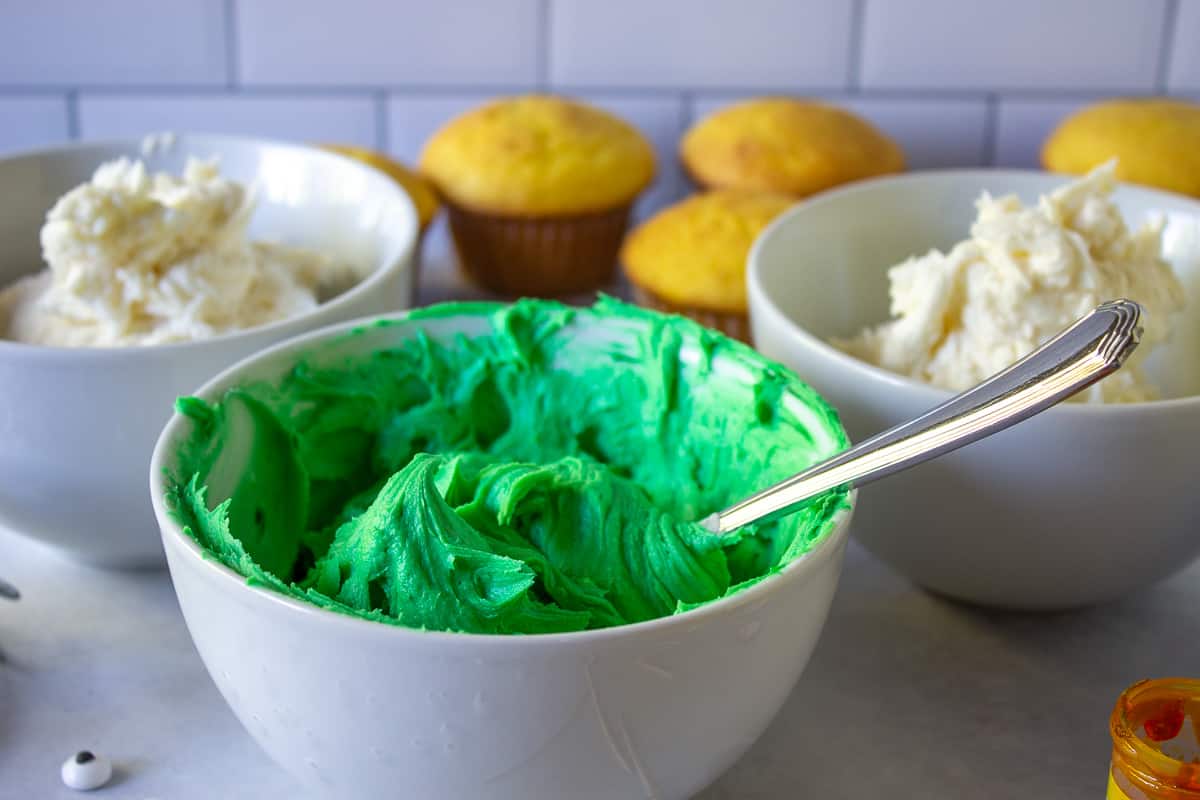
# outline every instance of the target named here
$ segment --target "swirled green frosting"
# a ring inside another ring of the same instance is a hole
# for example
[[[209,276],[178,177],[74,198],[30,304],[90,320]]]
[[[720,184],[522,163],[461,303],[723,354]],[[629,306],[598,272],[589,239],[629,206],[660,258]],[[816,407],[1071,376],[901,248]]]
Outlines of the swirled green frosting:
[[[674,614],[760,581],[818,543],[847,502],[845,493],[830,494],[778,522],[717,538],[693,521],[844,448],[847,439],[832,409],[797,378],[739,344],[689,322],[603,299],[588,310],[528,299],[509,306],[454,304],[411,312],[406,320],[358,329],[300,360],[281,380],[238,386],[215,402],[183,397],[176,406],[192,423],[168,478],[168,505],[185,530],[213,557],[256,584],[336,611],[414,628],[482,633],[544,633],[608,627]],[[464,315],[476,323],[471,335],[437,332]],[[355,340],[387,345],[355,348]]]

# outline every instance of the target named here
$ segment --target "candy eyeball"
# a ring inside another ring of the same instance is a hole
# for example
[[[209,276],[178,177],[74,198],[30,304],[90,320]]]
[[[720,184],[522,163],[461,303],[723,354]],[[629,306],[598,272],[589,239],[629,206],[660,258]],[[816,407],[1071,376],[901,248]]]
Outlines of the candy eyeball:
[[[61,768],[61,777],[64,784],[71,789],[82,791],[94,790],[103,786],[112,778],[112,766],[109,760],[90,751],[84,750],[73,755],[64,762]]]

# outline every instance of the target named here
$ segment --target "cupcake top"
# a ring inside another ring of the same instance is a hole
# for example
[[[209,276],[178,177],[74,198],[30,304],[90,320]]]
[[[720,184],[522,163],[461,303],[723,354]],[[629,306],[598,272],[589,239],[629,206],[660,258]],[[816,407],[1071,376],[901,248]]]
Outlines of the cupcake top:
[[[734,188],[773,191],[803,197],[849,181],[904,170],[904,157],[901,147],[871,124],[849,111],[820,102],[778,97],[754,99],[728,106],[694,125],[683,138],[680,149],[683,164],[693,179],[707,188]]]
[[[1049,170],[1074,174],[1083,174],[1114,157],[1118,159],[1117,178],[1200,197],[1200,105],[1183,100],[1158,98],[1108,100],[1086,107],[1063,121],[1045,142],[1042,152],[1042,164]]]
[[[385,173],[400,185],[412,199],[417,212],[419,225],[423,232],[433,220],[440,207],[437,195],[428,181],[411,169],[386,155],[369,149],[350,145],[326,144],[323,148],[363,162]]]
[[[637,130],[616,116],[582,103],[548,95],[528,95],[497,100],[459,116],[441,128],[427,141],[419,167],[448,201],[481,212],[517,216],[561,216],[609,210],[630,202],[654,179],[655,163],[652,146]]]
[[[717,190],[695,195],[663,210],[632,232],[622,247],[621,260],[629,277],[634,283],[673,304],[720,312],[743,313],[747,308],[745,273],[747,255],[756,237],[770,221],[796,201],[790,196],[773,193],[733,190]]]

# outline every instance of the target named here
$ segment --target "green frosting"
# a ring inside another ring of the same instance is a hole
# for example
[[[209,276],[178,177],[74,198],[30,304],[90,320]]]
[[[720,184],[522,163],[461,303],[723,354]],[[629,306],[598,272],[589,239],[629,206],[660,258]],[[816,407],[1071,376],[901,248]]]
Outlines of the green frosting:
[[[311,352],[280,380],[235,387],[215,403],[182,397],[176,408],[193,422],[168,479],[167,502],[186,532],[213,557],[258,585],[344,613],[414,628],[484,633],[542,633],[609,627],[677,613],[762,580],[821,540],[848,499],[835,492],[776,522],[718,538],[692,522],[846,447],[846,436],[831,408],[791,374],[742,345],[680,318],[666,317],[603,298],[592,309],[571,309],[551,302],[524,300],[513,305],[451,304],[411,312],[406,319],[359,329]],[[355,348],[355,340],[379,341],[379,325],[429,328],[465,315],[478,323],[479,335],[393,334],[386,349]]]

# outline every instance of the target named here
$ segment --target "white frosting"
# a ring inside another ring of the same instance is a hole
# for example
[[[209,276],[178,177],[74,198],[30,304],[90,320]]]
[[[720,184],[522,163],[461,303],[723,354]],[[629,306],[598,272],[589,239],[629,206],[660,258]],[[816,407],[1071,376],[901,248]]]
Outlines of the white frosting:
[[[322,254],[279,244],[248,241],[245,230],[254,205],[244,187],[220,176],[215,160],[189,160],[181,178],[165,173],[148,173],[143,162],[120,159],[100,166],[90,181],[66,193],[49,212],[41,232],[42,250],[48,269],[0,292],[0,323],[7,316],[7,337],[27,343],[62,346],[111,346],[148,345],[194,340],[274,322],[316,307],[319,287],[345,284],[353,278],[348,267],[335,272]]]
[[[837,345],[852,354],[884,368],[952,390],[965,390],[1012,364],[1101,303],[1121,297],[1136,300],[1145,308],[1143,343],[1129,365],[1085,392],[1085,399],[1095,402],[1125,402],[1152,399],[1158,395],[1137,364],[1155,344],[1169,338],[1172,314],[1183,307],[1184,290],[1162,255],[1161,220],[1130,232],[1110,196],[1115,187],[1115,163],[1110,163],[1038,200],[1037,206],[1023,207],[1016,196],[994,198],[986,193],[979,199],[970,237],[946,253],[934,250],[889,269],[892,320]]]

